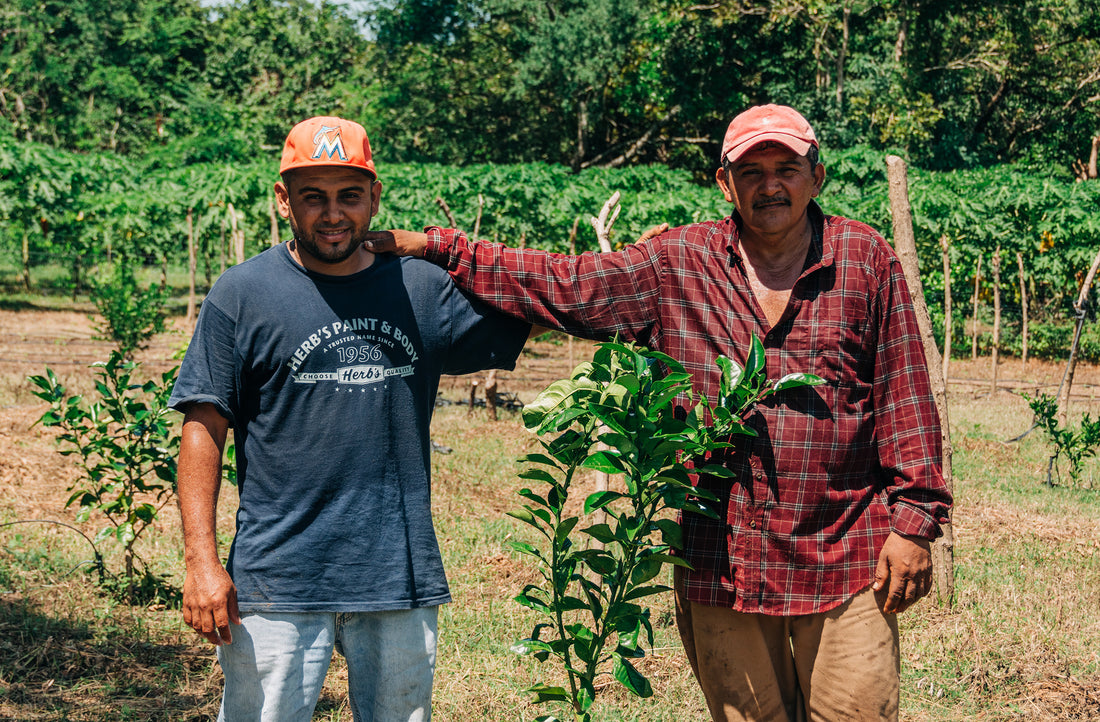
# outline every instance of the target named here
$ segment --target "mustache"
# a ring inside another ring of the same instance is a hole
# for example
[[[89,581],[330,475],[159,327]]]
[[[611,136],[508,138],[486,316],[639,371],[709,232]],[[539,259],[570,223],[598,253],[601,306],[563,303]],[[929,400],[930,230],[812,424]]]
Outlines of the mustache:
[[[777,205],[791,206],[791,201],[787,198],[776,198],[774,199],[755,201],[752,205],[753,209],[757,209]]]

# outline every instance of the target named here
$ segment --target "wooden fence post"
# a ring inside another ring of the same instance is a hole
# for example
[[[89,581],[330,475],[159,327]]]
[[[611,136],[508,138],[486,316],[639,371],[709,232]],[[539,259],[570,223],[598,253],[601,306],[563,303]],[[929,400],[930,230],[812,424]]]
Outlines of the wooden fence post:
[[[1089,290],[1100,266],[1100,252],[1098,252],[1082,284],[1078,298],[1074,305],[1077,317],[1072,345],[1058,400],[1058,420],[1060,426],[1065,427],[1068,419],[1068,405],[1076,368],[1078,344],[1085,317],[1085,306]]]
[[[612,249],[609,238],[611,229],[619,214],[621,209],[619,202],[621,193],[615,191],[602,208],[598,217],[590,217],[590,221],[596,233],[601,252],[610,253]],[[596,481],[596,491],[606,491],[609,487],[609,475],[605,472],[597,472]],[[599,524],[606,523],[606,511],[601,508],[593,515],[594,523]],[[596,447],[601,450],[607,447],[601,443]],[[602,549],[604,544],[598,542],[598,547]],[[607,428],[601,427],[601,432]]]
[[[275,200],[273,196],[269,200],[270,234],[269,245],[273,247],[277,245],[281,242],[280,233],[279,217]]]
[[[189,208],[187,214],[188,256],[189,284],[189,290],[185,324],[189,333],[193,332],[196,314],[196,282],[197,260],[193,221],[193,209]]]
[[[973,361],[977,359],[978,336],[978,314],[980,298],[979,292],[980,286],[982,256],[978,254],[977,259],[974,281],[974,290],[972,308],[972,353],[971,360]]]
[[[953,317],[952,300],[950,278],[951,280],[948,237],[945,235],[940,237],[944,275],[944,338],[942,372],[945,384],[949,378],[949,370],[953,340]]]
[[[1018,269],[1021,299],[1022,321],[1021,337],[1022,345],[1022,365],[1024,370],[1026,370],[1028,358],[1028,302],[1026,284],[1026,279],[1022,251],[1016,253]]]
[[[991,260],[994,300],[994,320],[991,356],[991,394],[997,391],[1001,313],[1000,272],[1001,264],[1001,250],[999,244]]]
[[[932,334],[931,321],[923,291],[909,205],[906,166],[900,157],[890,155],[886,158],[895,246],[912,295],[919,327],[921,332],[933,394],[940,418],[943,447],[942,469],[945,483],[949,491],[953,491],[952,456],[945,378],[942,373],[942,362]],[[942,535],[932,545],[933,564],[937,594],[941,603],[952,604],[954,595],[953,532],[950,521],[942,526]]]
[[[22,234],[21,256],[22,264],[22,276],[23,290],[27,292],[31,290],[30,258],[29,249],[29,236],[28,231],[24,227]]]

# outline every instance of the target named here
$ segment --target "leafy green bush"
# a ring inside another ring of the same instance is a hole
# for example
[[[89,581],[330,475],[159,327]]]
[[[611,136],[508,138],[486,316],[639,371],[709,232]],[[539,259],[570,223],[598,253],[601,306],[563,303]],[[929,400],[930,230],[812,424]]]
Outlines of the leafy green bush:
[[[596,695],[595,680],[610,665],[610,674],[632,693],[645,698],[653,693],[649,682],[629,661],[644,656],[643,631],[652,647],[653,635],[649,611],[640,601],[669,588],[652,582],[665,564],[688,565],[670,551],[682,546],[681,527],[667,512],[687,509],[714,517],[713,496],[691,486],[691,471],[729,478],[732,472],[720,465],[689,467],[687,461],[728,445],[731,434],[755,434],[740,421],[744,412],[759,400],[787,389],[823,382],[816,376],[797,373],[771,383],[764,373],[764,348],[755,338],[744,369],[723,356],[716,360],[722,371],[721,395],[712,409],[704,398],[684,420],[674,414],[676,398],[686,395],[691,402],[689,374],[671,357],[630,345],[600,344],[592,361],[580,364],[569,379],[553,383],[522,413],[526,428],[555,437],[539,440],[544,452],[523,457],[530,466],[520,477],[544,483],[546,491],[520,490],[528,503],[510,515],[532,526],[545,540],[539,545],[514,541],[513,548],[536,559],[543,582],[528,585],[515,600],[547,620],[536,624],[530,636],[513,644],[512,650],[545,661],[553,657],[565,669],[569,688],[541,683],[529,689],[538,702],[567,703],[576,721],[587,721]],[[608,521],[578,529],[583,519],[566,509],[573,482],[582,469],[622,475],[625,491],[596,491],[584,500],[585,515],[602,510]],[[713,426],[703,423],[709,411]],[[541,715],[540,722],[556,719]]]

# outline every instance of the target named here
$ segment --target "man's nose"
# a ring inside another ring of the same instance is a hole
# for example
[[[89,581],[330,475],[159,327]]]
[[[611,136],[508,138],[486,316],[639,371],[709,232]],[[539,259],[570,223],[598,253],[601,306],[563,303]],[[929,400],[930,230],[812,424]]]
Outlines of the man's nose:
[[[339,220],[342,215],[339,203],[337,199],[331,199],[326,202],[323,209],[323,220],[329,222]]]
[[[778,174],[769,172],[765,172],[762,177],[761,187],[761,192],[769,194],[777,192],[781,187]]]

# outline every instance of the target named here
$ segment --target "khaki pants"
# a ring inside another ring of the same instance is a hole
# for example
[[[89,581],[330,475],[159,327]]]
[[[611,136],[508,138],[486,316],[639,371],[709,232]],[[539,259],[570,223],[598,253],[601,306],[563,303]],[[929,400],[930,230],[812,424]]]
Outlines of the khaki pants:
[[[792,617],[749,614],[692,603],[683,598],[680,584],[676,585],[677,622],[685,649],[715,722],[803,722],[894,721],[898,719],[900,662],[897,617],[881,612],[881,600],[868,588],[840,606],[823,613]]]

